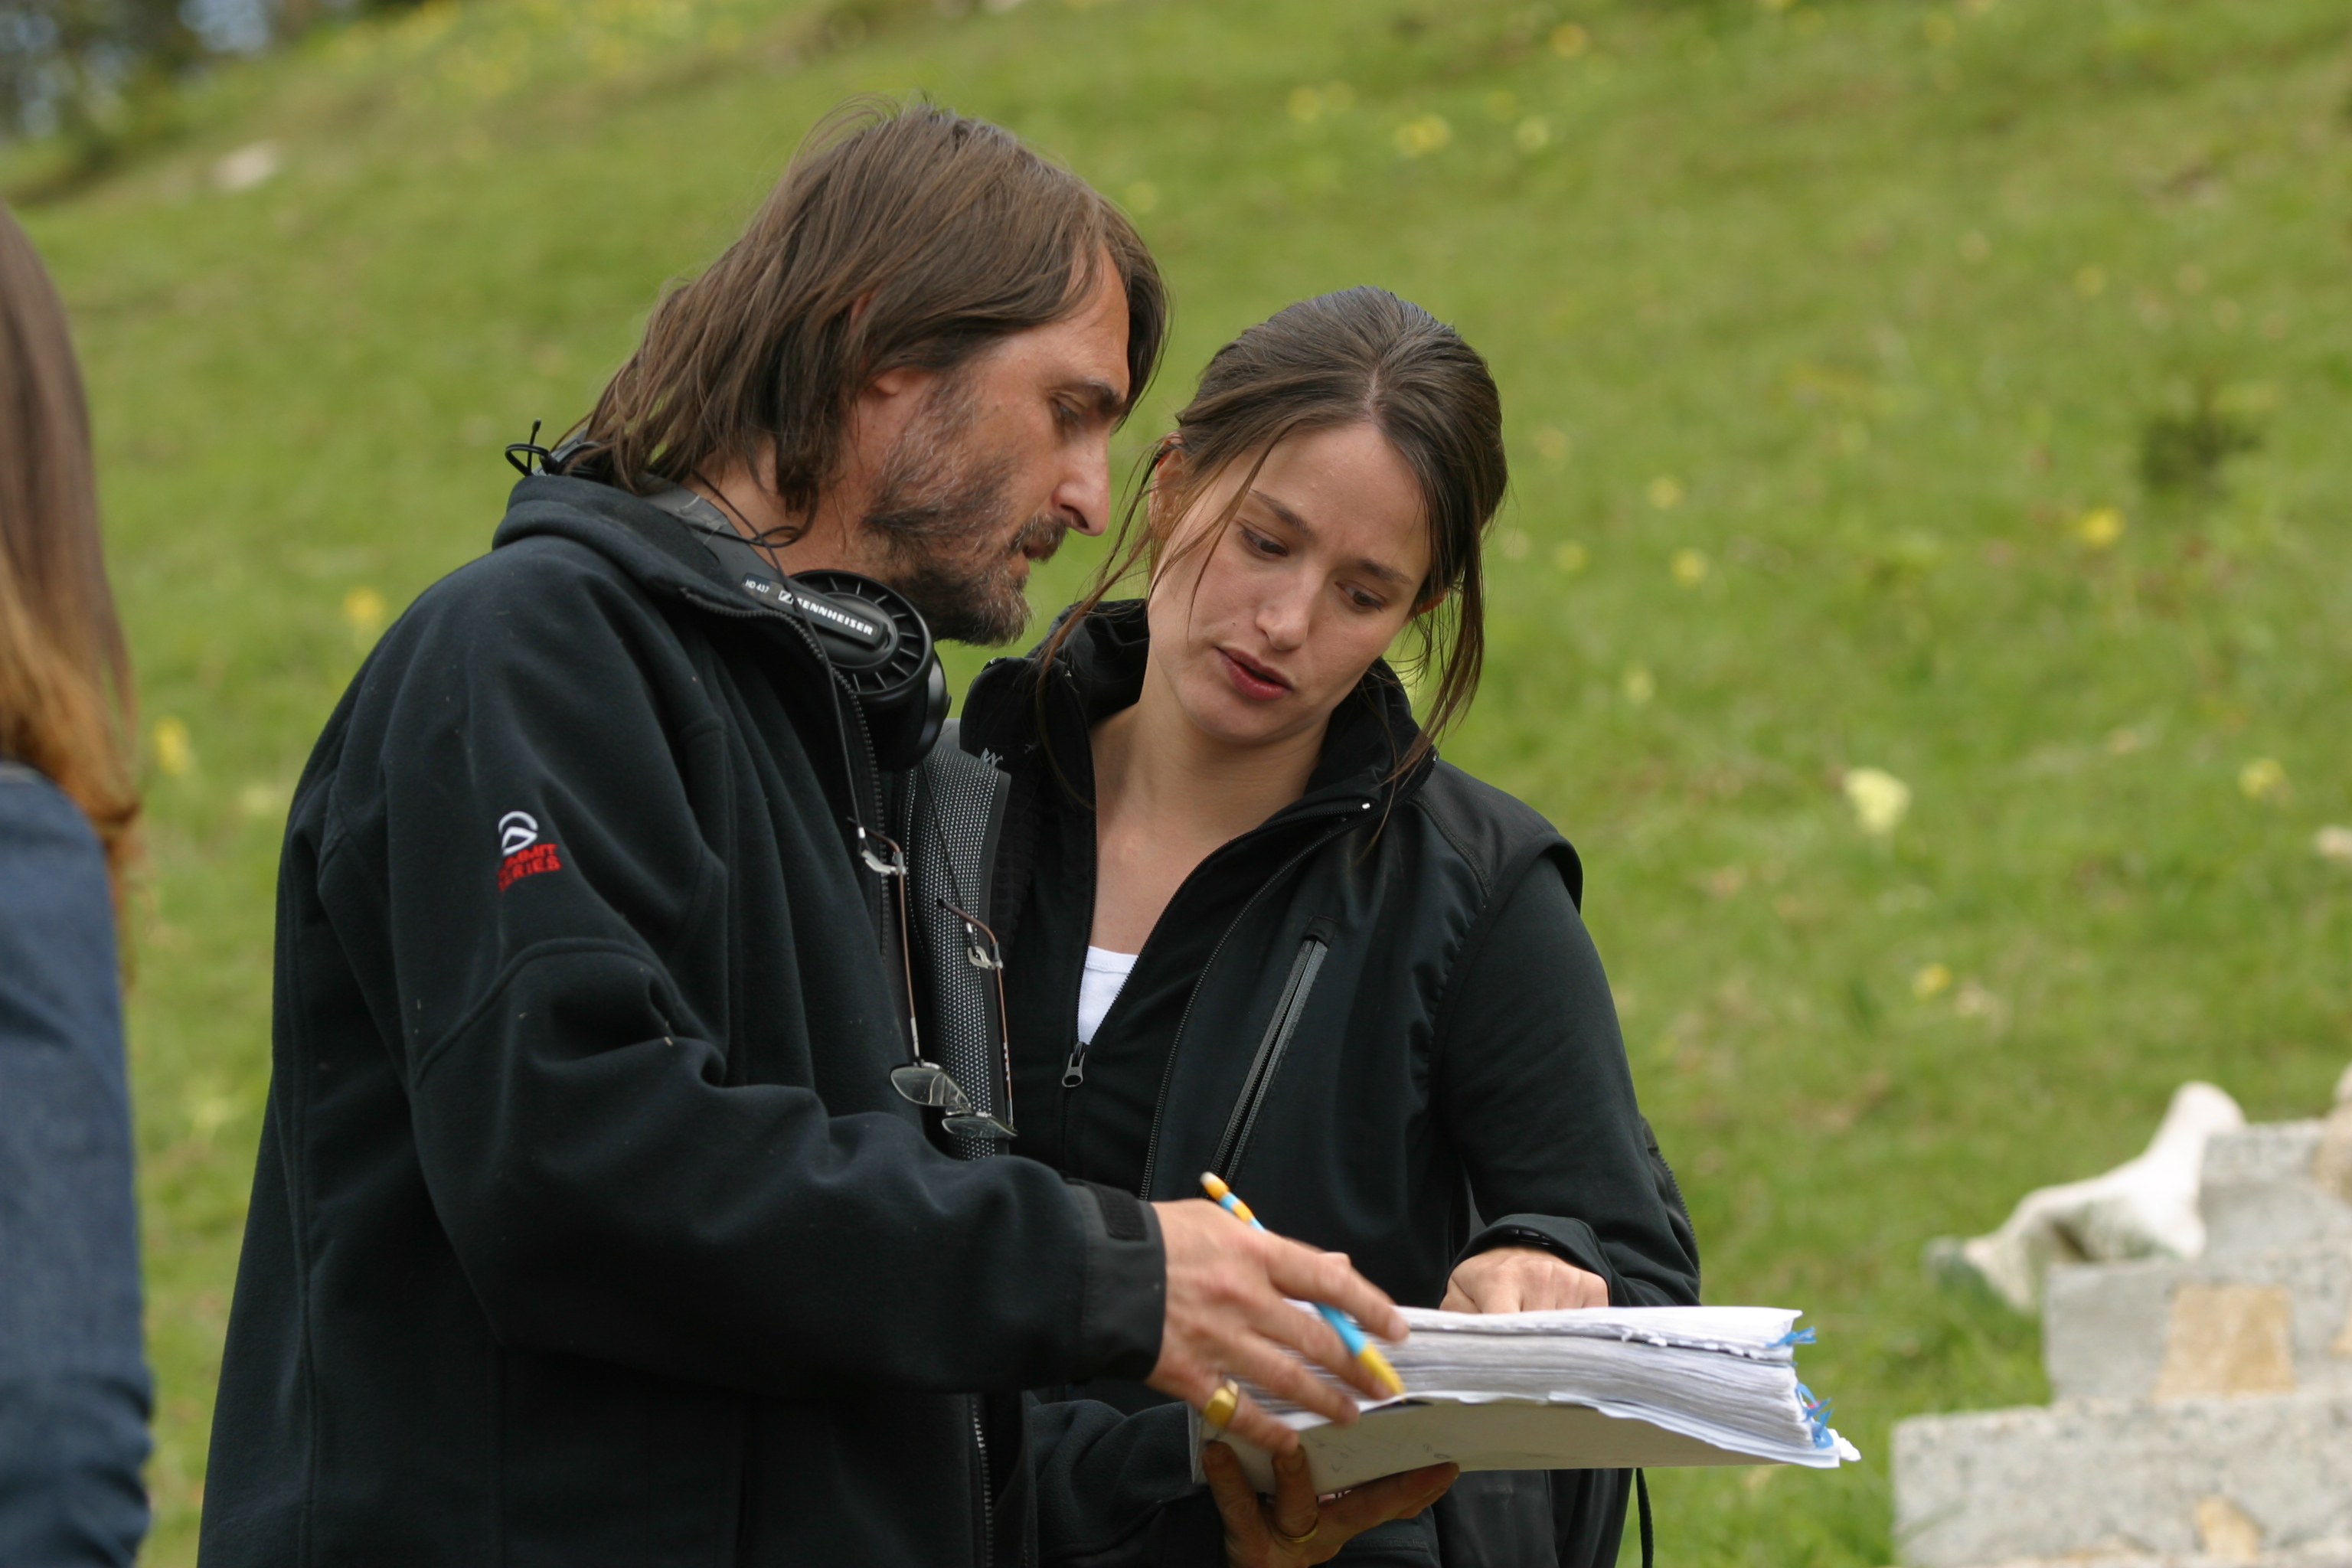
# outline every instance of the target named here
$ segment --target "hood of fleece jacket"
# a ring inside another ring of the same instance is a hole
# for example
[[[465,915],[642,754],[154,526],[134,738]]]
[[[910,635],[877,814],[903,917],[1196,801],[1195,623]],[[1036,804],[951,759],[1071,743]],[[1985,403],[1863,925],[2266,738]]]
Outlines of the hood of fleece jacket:
[[[685,523],[646,500],[616,488],[583,479],[536,474],[517,483],[510,491],[508,510],[492,540],[494,549],[538,536],[562,537],[592,548],[625,569],[642,586],[693,601],[702,595],[730,608],[741,600],[724,568]]]

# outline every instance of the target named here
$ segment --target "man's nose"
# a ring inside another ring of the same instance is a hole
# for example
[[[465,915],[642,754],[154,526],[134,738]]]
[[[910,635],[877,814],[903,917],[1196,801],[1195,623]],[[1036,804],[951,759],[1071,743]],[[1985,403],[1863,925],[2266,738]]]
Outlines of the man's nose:
[[[1088,535],[1100,535],[1106,531],[1109,499],[1108,437],[1080,443],[1052,497],[1052,510],[1076,531]]]

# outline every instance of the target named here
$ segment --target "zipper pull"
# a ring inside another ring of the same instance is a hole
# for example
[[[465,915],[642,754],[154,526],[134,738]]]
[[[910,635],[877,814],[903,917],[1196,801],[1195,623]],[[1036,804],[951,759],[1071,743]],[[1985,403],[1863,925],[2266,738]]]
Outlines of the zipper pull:
[[[1062,1088],[1072,1089],[1080,1086],[1084,1080],[1084,1060],[1087,1048],[1087,1043],[1081,1040],[1074,1043],[1074,1047],[1068,1058],[1061,1081]]]

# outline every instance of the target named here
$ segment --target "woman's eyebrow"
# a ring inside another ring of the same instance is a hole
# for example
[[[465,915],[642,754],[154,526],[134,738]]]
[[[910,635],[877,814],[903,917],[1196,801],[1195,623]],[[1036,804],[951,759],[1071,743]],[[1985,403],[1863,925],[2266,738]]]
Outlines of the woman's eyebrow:
[[[1278,520],[1310,542],[1316,537],[1316,531],[1302,515],[1284,502],[1262,490],[1253,488],[1248,492],[1249,498],[1275,515]],[[1359,557],[1348,564],[1386,584],[1402,586],[1410,584],[1406,574],[1379,561],[1367,557]]]

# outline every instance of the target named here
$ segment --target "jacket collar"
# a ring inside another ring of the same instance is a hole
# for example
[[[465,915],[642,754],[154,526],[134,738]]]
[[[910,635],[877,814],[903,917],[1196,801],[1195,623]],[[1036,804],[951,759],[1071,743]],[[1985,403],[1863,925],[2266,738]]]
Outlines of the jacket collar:
[[[822,776],[832,778],[838,770],[849,823],[879,823],[881,806],[870,796],[882,786],[855,706],[828,671],[807,632],[775,606],[751,598],[688,524],[653,502],[611,485],[579,478],[541,474],[524,479],[511,489],[508,511],[493,537],[493,550],[537,537],[563,538],[595,551],[651,595],[683,605],[704,616],[722,619],[749,632],[772,679],[803,692],[828,691],[831,701],[811,704],[811,718],[820,713],[836,728],[840,749],[840,769],[834,767],[832,737],[808,750]],[[869,765],[862,772],[855,758],[863,756]]]
[[[536,475],[520,480],[510,492],[508,510],[493,539],[494,550],[530,537],[555,536],[580,542],[609,559],[647,590],[693,601],[709,599],[729,607],[742,598],[722,566],[683,521],[646,500],[617,488],[588,479],[554,475]]]
[[[1092,768],[1087,737],[1094,724],[1139,700],[1150,642],[1143,600],[1101,603],[1079,623],[1047,670],[1041,662],[1044,642],[1024,656],[991,660],[974,681],[964,703],[959,738],[964,749],[1009,769],[1056,771],[1084,798],[1092,795]],[[1384,661],[1377,661],[1334,711],[1305,795],[1273,821],[1361,809],[1368,803],[1392,809],[1417,791],[1434,758],[1428,752],[1400,778],[1394,765],[1420,732],[1402,682]]]

